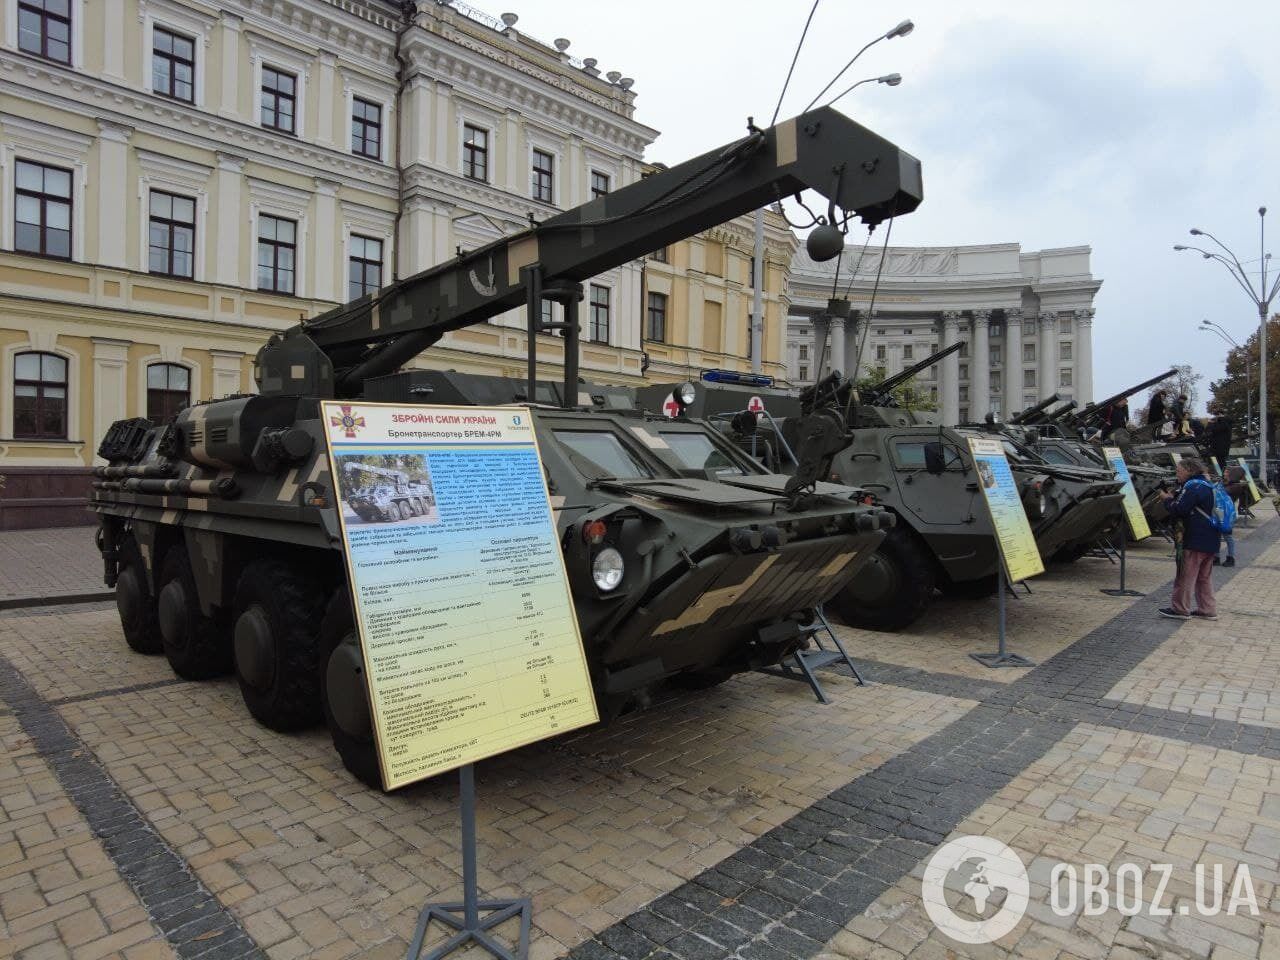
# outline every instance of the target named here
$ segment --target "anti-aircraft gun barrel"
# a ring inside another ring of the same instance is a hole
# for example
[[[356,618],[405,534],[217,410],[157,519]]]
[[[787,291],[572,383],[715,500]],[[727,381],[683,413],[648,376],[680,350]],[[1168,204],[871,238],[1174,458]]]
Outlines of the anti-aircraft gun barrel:
[[[1045,413],[1041,421],[1038,422],[1056,424],[1077,408],[1078,404],[1076,400],[1069,400],[1061,406]]]
[[[1163,373],[1142,382],[1103,400],[1088,405],[1075,417],[1076,425],[1083,426],[1091,424],[1100,419],[1105,411],[1116,403],[1133,395],[1145,389],[1152,387],[1177,373],[1177,368],[1171,368]]]
[[[860,399],[862,403],[874,406],[883,404],[895,388],[907,382],[917,374],[927,369],[948,356],[959,351],[965,345],[959,341],[924,358],[911,366],[860,392]]]
[[[1036,404],[1011,417],[1009,421],[1010,425],[1028,425],[1044,418],[1041,415],[1048,407],[1062,399],[1058,393],[1054,392]]]
[[[541,322],[541,303],[547,299],[565,305],[565,380],[576,397],[578,334],[577,311],[582,282],[614,267],[806,189],[818,190],[847,219],[855,214],[870,225],[914,210],[923,199],[920,162],[900,148],[827,106],[762,130],[754,127],[740,140],[611,192],[534,225],[313,318],[271,339],[258,355],[261,393],[360,397],[365,379],[391,373],[437,342],[445,333],[484,322],[518,306],[528,308],[530,381],[534,380],[537,333],[551,329]],[[810,235],[809,244],[829,242],[834,229]]]

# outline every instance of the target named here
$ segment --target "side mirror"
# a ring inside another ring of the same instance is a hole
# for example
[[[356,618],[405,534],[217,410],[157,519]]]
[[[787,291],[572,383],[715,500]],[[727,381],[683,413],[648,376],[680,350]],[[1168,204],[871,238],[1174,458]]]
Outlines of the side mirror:
[[[940,475],[945,472],[946,466],[943,444],[939,442],[929,442],[924,445],[924,455],[926,471],[932,475]]]

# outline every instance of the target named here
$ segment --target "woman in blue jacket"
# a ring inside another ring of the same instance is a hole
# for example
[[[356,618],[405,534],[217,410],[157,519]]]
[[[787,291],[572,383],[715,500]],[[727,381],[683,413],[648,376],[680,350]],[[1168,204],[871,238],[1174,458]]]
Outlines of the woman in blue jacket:
[[[1206,477],[1204,464],[1195,458],[1184,458],[1177,465],[1176,470],[1180,488],[1177,494],[1163,493],[1164,502],[1169,514],[1181,521],[1183,532],[1182,536],[1183,558],[1176,576],[1171,606],[1159,610],[1160,615],[1174,619],[1185,620],[1193,617],[1216,620],[1216,604],[1211,580],[1213,561],[1217,554],[1220,541],[1220,533],[1210,522],[1214,507],[1214,495],[1212,486]],[[1190,605],[1193,590],[1196,605],[1193,610]]]

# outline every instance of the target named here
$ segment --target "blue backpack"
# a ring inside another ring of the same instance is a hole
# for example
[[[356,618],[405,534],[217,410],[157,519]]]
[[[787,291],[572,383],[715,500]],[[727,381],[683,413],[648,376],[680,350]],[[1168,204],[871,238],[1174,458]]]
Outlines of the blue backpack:
[[[1214,504],[1212,515],[1206,513],[1198,507],[1197,511],[1207,520],[1212,529],[1221,534],[1227,535],[1232,533],[1236,516],[1236,508],[1222,483],[1213,483],[1211,486]]]

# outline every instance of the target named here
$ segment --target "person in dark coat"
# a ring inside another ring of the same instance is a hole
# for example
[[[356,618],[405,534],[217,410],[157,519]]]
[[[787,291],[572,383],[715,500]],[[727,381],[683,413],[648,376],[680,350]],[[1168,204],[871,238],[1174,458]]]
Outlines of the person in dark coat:
[[[1236,507],[1238,516],[1243,515],[1243,511],[1247,509],[1249,498],[1249,493],[1243,468],[1238,465],[1233,465],[1224,468],[1224,488]],[[1236,566],[1235,553],[1235,541],[1232,533],[1222,533],[1222,540],[1226,543],[1227,555],[1221,565],[1228,567]],[[1214,565],[1218,565],[1220,557],[1215,554]]]
[[[1206,431],[1210,452],[1216,459],[1220,467],[1225,471],[1228,456],[1229,456],[1233,429],[1231,420],[1226,414],[1217,414],[1209,424]]]
[[[1215,507],[1213,489],[1205,474],[1204,464],[1196,458],[1184,458],[1177,463],[1176,472],[1180,487],[1176,495],[1172,493],[1162,493],[1164,504],[1171,517],[1180,522],[1182,529],[1182,563],[1177,572],[1171,606],[1159,610],[1160,616],[1184,621],[1191,618],[1217,619],[1215,598],[1211,579],[1214,560],[1218,552],[1221,536],[1209,521]],[[1196,605],[1193,610],[1189,604],[1194,591]]]
[[[1173,434],[1175,438],[1190,436],[1190,429],[1187,419],[1189,415],[1187,394],[1181,394],[1173,402],[1170,408],[1170,419],[1173,425]]]
[[[1147,417],[1147,425],[1162,425],[1166,420],[1165,397],[1165,393],[1163,389],[1158,389],[1152,395],[1149,402]],[[1153,433],[1159,434],[1158,430]]]

